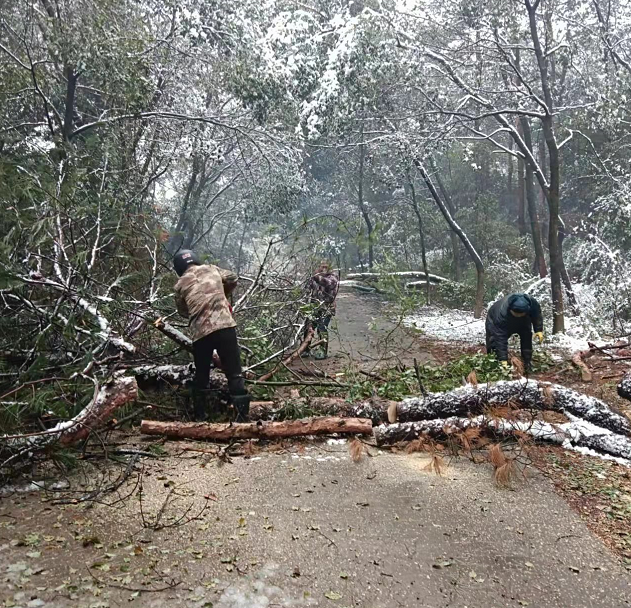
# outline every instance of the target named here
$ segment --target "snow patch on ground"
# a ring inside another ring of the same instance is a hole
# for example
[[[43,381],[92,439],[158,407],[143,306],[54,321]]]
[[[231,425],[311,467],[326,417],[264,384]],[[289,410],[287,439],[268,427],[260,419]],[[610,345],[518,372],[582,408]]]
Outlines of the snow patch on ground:
[[[440,340],[468,344],[483,344],[485,339],[485,319],[474,319],[473,313],[466,311],[429,306],[424,308],[417,313],[404,318],[404,324],[422,331],[426,335]]]
[[[474,319],[473,312],[429,306],[423,308],[416,313],[403,318],[404,324],[422,331],[426,336],[452,343],[483,346],[485,342],[485,318]],[[543,347],[561,354],[568,354],[588,349],[588,341],[603,345],[607,340],[602,340],[595,330],[580,317],[565,316],[566,333],[553,335],[550,328],[546,327],[546,340]]]

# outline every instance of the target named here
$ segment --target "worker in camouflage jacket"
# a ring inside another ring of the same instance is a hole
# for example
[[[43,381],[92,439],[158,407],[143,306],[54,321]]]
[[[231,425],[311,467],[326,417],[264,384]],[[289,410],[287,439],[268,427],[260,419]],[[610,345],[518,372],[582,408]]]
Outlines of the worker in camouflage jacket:
[[[536,299],[529,295],[520,293],[507,296],[497,301],[489,308],[486,319],[486,343],[487,353],[494,353],[503,366],[508,368],[508,339],[515,334],[520,336],[521,353],[526,369],[530,368],[533,350],[532,341],[532,329],[541,344],[544,338],[543,329],[543,320],[540,306]]]
[[[310,295],[310,303],[318,305],[311,317],[307,322],[306,329],[307,333],[313,325],[318,333],[318,340],[322,342],[320,350],[316,352],[315,359],[326,359],[328,352],[328,327],[336,311],[336,298],[339,287],[338,277],[332,272],[330,264],[324,260],[320,264],[314,275],[310,278],[307,284],[307,289]]]
[[[192,333],[195,374],[193,390],[194,415],[196,420],[207,420],[209,415],[208,406],[208,387],[213,353],[216,351],[228,381],[228,387],[238,422],[247,419],[251,397],[246,390],[243,376],[235,323],[232,313],[232,308],[227,298],[237,286],[237,276],[232,272],[210,264],[202,264],[196,253],[189,250],[181,250],[173,257],[174,268],[180,278],[175,287],[175,297],[178,312],[188,320]]]

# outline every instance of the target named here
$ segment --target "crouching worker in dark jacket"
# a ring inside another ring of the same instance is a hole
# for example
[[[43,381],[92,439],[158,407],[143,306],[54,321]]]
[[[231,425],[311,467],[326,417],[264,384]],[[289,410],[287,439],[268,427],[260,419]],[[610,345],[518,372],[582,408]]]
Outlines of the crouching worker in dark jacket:
[[[196,421],[208,420],[208,386],[213,353],[216,349],[223,370],[227,377],[229,393],[236,413],[236,421],[245,421],[248,416],[251,397],[245,388],[236,331],[236,323],[232,315],[232,310],[227,298],[237,285],[237,276],[230,271],[208,264],[202,264],[198,256],[191,250],[182,250],[173,257],[174,268],[180,278],[175,287],[175,296],[178,312],[188,320],[192,332],[195,375],[193,391],[194,413]]]
[[[543,320],[540,306],[536,299],[526,294],[512,294],[501,299],[494,303],[488,311],[486,319],[486,345],[487,353],[494,353],[503,366],[508,368],[508,339],[514,334],[518,334],[520,338],[522,358],[527,371],[530,369],[532,357],[532,328],[541,344],[543,340]]]

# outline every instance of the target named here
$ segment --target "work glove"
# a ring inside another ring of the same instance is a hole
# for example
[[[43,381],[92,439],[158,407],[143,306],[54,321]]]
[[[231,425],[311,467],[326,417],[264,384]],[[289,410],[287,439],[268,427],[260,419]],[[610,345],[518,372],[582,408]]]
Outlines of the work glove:
[[[534,336],[538,339],[540,344],[542,344],[544,340],[544,336],[543,332],[536,332]]]
[[[508,361],[504,360],[500,362],[502,367],[506,370],[508,370],[510,369],[510,365],[509,365]]]

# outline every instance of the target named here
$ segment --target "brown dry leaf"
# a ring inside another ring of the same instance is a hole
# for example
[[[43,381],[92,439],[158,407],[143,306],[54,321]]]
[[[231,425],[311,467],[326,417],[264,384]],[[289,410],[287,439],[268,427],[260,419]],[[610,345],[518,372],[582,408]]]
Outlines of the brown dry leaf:
[[[503,466],[507,463],[507,459],[502,449],[500,444],[497,443],[490,446],[489,451],[489,460],[495,469],[498,469]]]
[[[387,411],[388,423],[392,424],[396,423],[398,419],[398,407],[396,402],[393,402],[388,406]]]
[[[259,448],[251,439],[244,444],[243,449],[245,456],[252,456],[259,452]]]
[[[545,386],[542,391],[542,397],[544,404],[549,406],[553,405],[555,401],[554,390],[551,386]]]
[[[355,438],[350,441],[349,446],[349,450],[351,458],[353,462],[359,462],[362,458],[364,454],[364,447],[361,441]]]
[[[440,456],[436,454],[433,454],[429,463],[422,469],[429,472],[433,472],[437,475],[441,477],[443,469],[445,465],[444,459]]]
[[[509,459],[501,466],[496,469],[494,475],[494,479],[497,485],[501,487],[508,487],[513,480],[515,479],[516,475],[516,468],[515,463],[513,459]]]
[[[410,454],[416,452],[426,451],[427,447],[427,440],[422,437],[417,439],[409,442],[405,448],[405,451]]]
[[[477,374],[476,374],[475,370],[472,370],[467,377],[467,383],[477,388],[478,384]]]
[[[514,356],[510,356],[510,361],[514,371],[515,375],[519,376],[523,376],[525,372],[525,367],[523,361],[519,358]]]
[[[300,393],[298,389],[292,388],[294,389],[290,389],[290,399],[295,401],[300,400]]]

